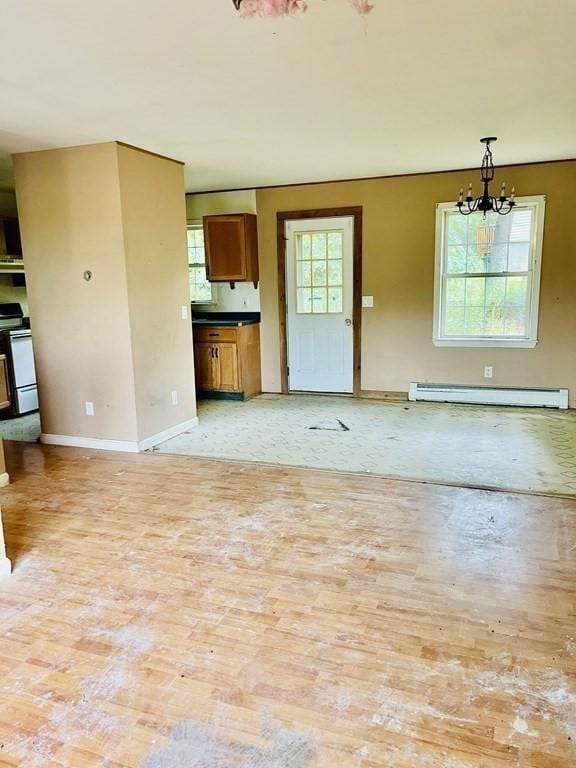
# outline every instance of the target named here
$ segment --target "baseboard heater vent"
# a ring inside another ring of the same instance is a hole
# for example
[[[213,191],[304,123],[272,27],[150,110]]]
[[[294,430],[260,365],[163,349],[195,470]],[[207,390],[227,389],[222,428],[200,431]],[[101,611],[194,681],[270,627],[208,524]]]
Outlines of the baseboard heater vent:
[[[421,401],[455,403],[494,405],[502,405],[528,407],[540,407],[568,409],[568,389],[546,389],[480,386],[461,386],[455,385],[419,383],[414,382],[410,384],[409,401]]]

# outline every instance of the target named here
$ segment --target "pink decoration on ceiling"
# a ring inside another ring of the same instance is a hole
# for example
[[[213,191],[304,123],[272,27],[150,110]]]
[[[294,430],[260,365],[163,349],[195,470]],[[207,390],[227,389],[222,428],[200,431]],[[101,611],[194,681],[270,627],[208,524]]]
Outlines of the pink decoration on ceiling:
[[[240,13],[243,17],[262,16],[276,17],[284,15],[290,15],[296,13],[305,11],[307,7],[305,0],[243,0],[240,7]]]
[[[351,4],[358,13],[363,16],[367,15],[374,9],[374,5],[369,2],[369,0],[350,0]]]
[[[238,0],[240,1],[235,3],[239,6],[239,12],[243,18],[258,16],[277,17],[285,15],[292,15],[296,13],[307,11],[308,4],[306,0]],[[359,15],[366,16],[374,10],[374,5],[368,0],[348,0],[349,3]]]

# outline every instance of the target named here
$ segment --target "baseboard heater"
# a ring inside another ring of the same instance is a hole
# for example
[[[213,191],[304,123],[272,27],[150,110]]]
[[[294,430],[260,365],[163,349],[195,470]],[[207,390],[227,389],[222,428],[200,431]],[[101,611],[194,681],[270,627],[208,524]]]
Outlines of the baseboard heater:
[[[444,384],[414,383],[410,384],[409,401],[421,401],[455,403],[531,407],[542,407],[564,409],[568,409],[568,389],[549,389],[479,386],[464,386]]]

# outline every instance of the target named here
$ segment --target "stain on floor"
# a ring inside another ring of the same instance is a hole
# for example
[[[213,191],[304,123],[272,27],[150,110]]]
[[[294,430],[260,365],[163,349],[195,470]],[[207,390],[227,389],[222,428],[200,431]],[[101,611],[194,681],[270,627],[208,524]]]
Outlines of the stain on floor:
[[[305,768],[316,758],[316,750],[310,738],[304,734],[284,729],[270,722],[265,723],[262,730],[262,735],[270,744],[269,748],[262,749],[231,742],[221,739],[200,724],[190,721],[184,721],[174,727],[168,744],[154,750],[144,761],[142,768]]]

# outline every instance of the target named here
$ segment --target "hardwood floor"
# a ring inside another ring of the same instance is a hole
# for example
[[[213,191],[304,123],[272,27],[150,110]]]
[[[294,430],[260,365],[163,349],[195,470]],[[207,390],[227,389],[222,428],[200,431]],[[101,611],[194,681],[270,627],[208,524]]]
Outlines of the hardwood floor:
[[[576,501],[399,482],[378,478],[155,455],[133,456],[8,442],[7,457],[13,484],[0,492],[8,546],[15,565],[14,576],[0,585],[0,766],[36,768],[410,768],[566,768],[576,765]]]

